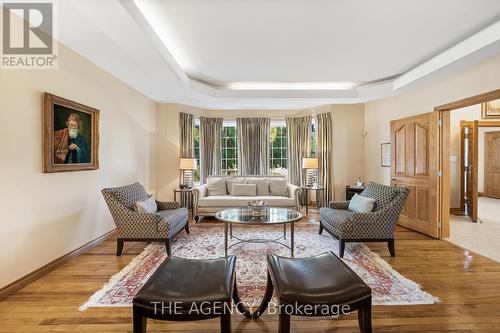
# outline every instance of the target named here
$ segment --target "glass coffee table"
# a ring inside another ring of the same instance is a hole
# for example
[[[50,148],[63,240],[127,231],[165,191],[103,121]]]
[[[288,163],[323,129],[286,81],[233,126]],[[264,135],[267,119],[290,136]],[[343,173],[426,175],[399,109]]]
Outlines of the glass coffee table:
[[[229,248],[241,243],[260,243],[273,242],[290,249],[292,258],[294,255],[294,223],[302,219],[303,215],[299,212],[286,208],[278,208],[270,207],[265,210],[262,215],[258,217],[253,215],[249,208],[236,208],[228,209],[218,212],[215,216],[217,220],[224,222],[224,244],[225,256],[227,256]],[[233,224],[242,225],[256,225],[260,226],[283,225],[283,235],[279,237],[271,239],[267,238],[253,238],[245,239],[234,236],[232,231]],[[290,225],[290,244],[286,244],[284,241],[287,237],[287,225]],[[229,245],[229,239],[237,239]]]

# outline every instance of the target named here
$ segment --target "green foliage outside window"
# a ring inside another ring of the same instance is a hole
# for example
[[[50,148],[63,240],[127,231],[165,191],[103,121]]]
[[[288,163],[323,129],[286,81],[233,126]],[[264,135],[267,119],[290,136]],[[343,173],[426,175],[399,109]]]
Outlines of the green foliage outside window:
[[[238,157],[237,134],[237,130],[234,124],[223,124],[222,145],[222,163],[221,170],[223,175],[234,175],[238,174]]]
[[[194,147],[193,145],[194,151],[194,156],[197,161],[197,168],[194,172],[193,178],[194,182],[199,183],[200,181],[200,143],[199,128],[199,124],[196,124],[194,128],[193,134],[194,140]]]
[[[280,123],[276,124],[271,123],[270,132],[270,168],[269,175],[287,175],[287,129],[285,125]]]

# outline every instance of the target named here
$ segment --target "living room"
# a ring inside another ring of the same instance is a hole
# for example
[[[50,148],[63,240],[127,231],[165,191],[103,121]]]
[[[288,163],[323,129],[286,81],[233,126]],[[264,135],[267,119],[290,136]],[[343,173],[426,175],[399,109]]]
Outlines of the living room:
[[[498,330],[500,265],[496,257],[499,236],[493,233],[500,222],[494,215],[476,223],[467,218],[475,202],[459,185],[460,159],[458,118],[495,128],[500,119],[500,3],[490,0],[380,3],[331,1],[216,2],[132,0],[46,1],[37,5],[16,1],[2,1],[2,61],[0,71],[0,168],[4,190],[1,225],[0,332],[115,331],[248,332],[252,331],[427,332],[493,332]],[[143,303],[187,306],[187,300],[207,301],[214,313],[202,314],[163,308],[160,316]],[[467,219],[462,243],[454,239],[455,217]],[[218,295],[209,291],[225,289],[228,311],[217,312]],[[328,307],[327,313],[299,313],[303,305]],[[476,114],[461,117],[461,110],[474,107]],[[463,165],[473,185],[477,176]],[[289,302],[297,306],[291,314],[284,311]],[[457,212],[457,198],[463,195],[464,203]],[[227,286],[216,286],[218,273]],[[23,39],[23,26],[32,39]],[[132,205],[123,210],[121,199]],[[490,160],[499,161],[495,151]],[[47,44],[50,52],[40,51]]]

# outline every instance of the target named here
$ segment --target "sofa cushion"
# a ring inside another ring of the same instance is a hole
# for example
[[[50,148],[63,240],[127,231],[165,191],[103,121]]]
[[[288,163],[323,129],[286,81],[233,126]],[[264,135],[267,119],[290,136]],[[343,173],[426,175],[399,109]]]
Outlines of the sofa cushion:
[[[148,199],[140,201],[135,202],[135,211],[139,212],[140,213],[155,213],[158,209],[156,201],[151,195]]]
[[[359,195],[356,193],[351,199],[349,203],[348,209],[351,211],[361,213],[368,213],[372,211],[374,207],[375,199]]]
[[[226,181],[227,193],[229,193],[229,195],[232,195],[232,184],[237,183],[245,183],[245,178],[239,177],[226,177],[225,180]]]
[[[226,183],[224,178],[209,178],[207,181],[207,191],[209,196],[220,196],[227,195],[226,188]]]
[[[233,183],[232,186],[231,196],[256,196],[257,194],[257,188],[255,184],[245,184]]]
[[[271,178],[269,179],[270,185],[270,189],[271,195],[276,196],[288,196],[288,182],[286,178]]]
[[[290,207],[295,207],[295,200],[291,198],[283,196],[257,196],[253,197],[243,196],[207,196],[209,197],[200,198],[198,206],[201,207],[242,207],[247,206],[249,201],[254,200],[263,200],[267,202],[269,206]]]
[[[246,183],[249,184],[255,184],[257,188],[257,195],[270,195],[269,181],[267,177],[264,177],[260,178],[246,178]]]

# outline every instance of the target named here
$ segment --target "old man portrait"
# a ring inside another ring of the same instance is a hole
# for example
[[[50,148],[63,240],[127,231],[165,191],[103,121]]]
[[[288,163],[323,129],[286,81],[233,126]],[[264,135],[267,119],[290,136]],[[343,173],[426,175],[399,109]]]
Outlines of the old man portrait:
[[[66,122],[66,127],[54,132],[54,163],[57,164],[86,163],[90,163],[90,150],[86,139],[81,133],[83,125],[79,115],[76,113],[71,113]]]

